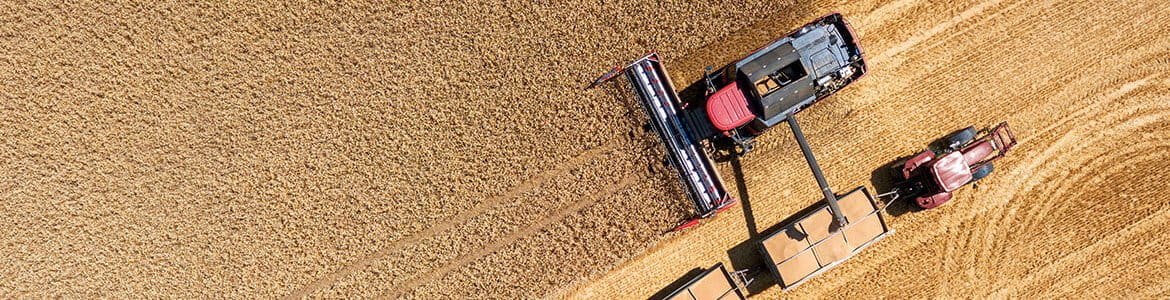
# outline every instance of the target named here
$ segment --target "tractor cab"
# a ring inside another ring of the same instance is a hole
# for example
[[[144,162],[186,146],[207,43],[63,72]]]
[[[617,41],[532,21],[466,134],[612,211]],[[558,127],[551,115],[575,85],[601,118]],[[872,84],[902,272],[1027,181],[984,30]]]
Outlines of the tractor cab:
[[[1005,121],[987,131],[983,137],[976,138],[977,132],[974,127],[969,127],[942,139],[944,148],[933,150],[928,149],[917,154],[900,164],[901,182],[895,190],[895,194],[907,197],[913,197],[918,206],[925,209],[931,209],[946,203],[952,198],[952,192],[967,184],[975,182],[990,174],[993,169],[993,161],[1003,156],[1010,149],[1016,145],[1016,140]]]

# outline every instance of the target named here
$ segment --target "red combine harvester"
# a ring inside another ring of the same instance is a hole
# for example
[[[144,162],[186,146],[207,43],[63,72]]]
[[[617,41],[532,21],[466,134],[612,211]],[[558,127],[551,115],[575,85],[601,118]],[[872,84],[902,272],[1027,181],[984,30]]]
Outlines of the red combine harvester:
[[[711,217],[735,203],[714,168],[710,155],[722,152],[743,156],[752,150],[752,139],[774,126],[787,122],[794,133],[838,224],[846,223],[833,193],[820,170],[794,115],[805,108],[845,87],[865,74],[866,66],[852,30],[840,14],[834,13],[820,18],[724,67],[715,72],[709,66],[704,72],[705,98],[686,101],[680,99],[657,53],[652,52],[625,67],[616,67],[593,82],[592,88],[622,73],[631,82],[634,91],[650,119],[650,125],[666,146],[668,161],[676,170],[697,210],[696,217],[674,228],[679,230],[696,225],[703,218]]]
[[[983,132],[983,136],[976,138],[979,133],[974,127],[969,127],[942,139],[942,146],[935,150],[929,149],[913,156],[895,167],[899,172],[901,182],[896,184],[890,193],[894,199],[904,198],[914,198],[917,206],[927,210],[944,204],[951,200],[953,191],[967,184],[976,182],[993,172],[993,161],[1002,157],[1017,144],[1015,137],[1005,121],[992,128]]]

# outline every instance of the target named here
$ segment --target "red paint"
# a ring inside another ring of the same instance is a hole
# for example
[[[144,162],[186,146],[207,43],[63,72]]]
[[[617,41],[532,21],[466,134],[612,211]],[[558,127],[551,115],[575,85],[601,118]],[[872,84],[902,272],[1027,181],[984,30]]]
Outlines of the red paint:
[[[962,152],[951,152],[936,160],[932,165],[930,170],[933,175],[936,184],[940,187],[943,192],[951,192],[971,181],[973,177],[968,162],[965,160]]]
[[[994,151],[994,147],[991,141],[984,140],[973,144],[962,149],[963,155],[969,164],[973,165],[989,157]]]
[[[736,205],[736,199],[732,197],[727,197],[722,200],[719,201],[720,205],[724,205],[716,210],[716,214],[720,213]]]
[[[732,83],[720,89],[709,97],[706,104],[707,114],[714,127],[723,131],[727,131],[732,130],[749,122],[755,118],[754,114],[749,110],[747,100],[743,93],[739,88],[737,81]]]
[[[672,231],[679,231],[684,230],[688,228],[693,227],[699,224],[700,220],[699,218],[693,218],[674,228]]]
[[[934,159],[934,153],[931,151],[923,151],[905,162],[903,166],[902,171],[903,179],[908,179],[913,178],[913,172],[917,170],[920,167],[930,162]]]

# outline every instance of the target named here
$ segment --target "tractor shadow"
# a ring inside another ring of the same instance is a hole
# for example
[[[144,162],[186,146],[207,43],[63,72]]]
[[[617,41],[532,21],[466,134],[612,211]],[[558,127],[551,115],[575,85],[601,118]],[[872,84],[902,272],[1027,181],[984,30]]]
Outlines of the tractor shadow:
[[[875,194],[879,194],[892,191],[895,186],[901,178],[898,169],[910,156],[904,156],[883,165],[872,171],[870,176],[871,184],[875,190]],[[877,200],[886,206],[886,212],[892,216],[897,217],[909,213],[920,211],[921,209],[913,204],[913,200],[908,198],[895,199],[889,196],[878,198]]]

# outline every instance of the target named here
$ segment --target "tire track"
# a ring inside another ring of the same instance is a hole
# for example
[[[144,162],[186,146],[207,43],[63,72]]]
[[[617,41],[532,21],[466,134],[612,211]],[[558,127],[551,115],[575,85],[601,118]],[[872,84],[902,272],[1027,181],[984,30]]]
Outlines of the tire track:
[[[371,264],[387,256],[400,247],[418,242],[428,237],[447,230],[485,212],[491,208],[534,189],[548,179],[559,176],[582,165],[587,162],[602,155],[620,144],[621,139],[614,138],[567,161],[559,164],[553,169],[533,177],[501,195],[489,199],[480,203],[468,210],[461,211],[454,216],[447,218],[444,222],[437,224],[393,242],[377,251],[343,267],[339,270],[320,278],[297,290],[284,299],[295,299],[304,298],[313,292],[330,285],[347,275],[362,271]]]
[[[1047,133],[1053,133],[1058,129],[1067,125],[1071,125],[1073,121],[1078,120],[1090,119],[1090,113],[1105,110],[1106,105],[1111,104],[1133,94],[1146,87],[1161,74],[1152,74],[1143,78],[1121,84],[1120,87],[1104,94],[1100,99],[1089,104],[1080,109],[1073,112],[1028,136],[1019,139],[1019,145],[1030,144],[1034,139],[1045,138]],[[1044,153],[1044,163],[1050,163],[1049,157],[1058,157],[1057,153],[1051,152],[1057,149],[1056,145],[1070,145],[1077,141],[1081,146],[1063,152],[1077,152],[1107,137],[1105,130],[1095,132],[1085,129],[1083,135],[1067,136],[1078,129],[1089,128],[1085,123],[1065,131],[1066,136],[1060,139]],[[1139,109],[1149,108],[1153,109],[1159,107],[1146,105],[1141,107],[1132,107],[1127,110],[1111,112],[1095,118],[1099,120],[1113,116],[1133,116]],[[1134,118],[1119,117],[1118,120],[1127,119],[1131,122],[1150,118],[1146,116]],[[1120,126],[1129,123],[1124,122],[1117,124],[1110,124],[1109,130],[1116,130]],[[1149,124],[1149,120],[1130,127],[1134,127]]]
[[[895,249],[887,250],[883,247],[891,247],[883,245],[872,252],[880,253],[878,257],[870,257],[867,265],[863,268],[854,268],[853,275],[837,274],[841,276],[854,279],[846,282],[826,282],[831,284],[810,295],[805,293],[804,296],[823,297],[828,296],[823,292],[837,290],[842,286],[858,280],[862,280],[866,277],[857,274],[868,274],[880,269],[881,265],[900,257],[913,257],[918,256],[917,247],[930,247],[930,241],[935,241],[947,232],[932,231],[924,234],[912,235],[910,240],[900,240]],[[1002,201],[986,201],[969,209],[958,211],[962,214],[951,214],[955,217],[937,221],[934,226],[941,228],[958,228],[958,230],[984,230],[980,225],[970,229],[966,224],[980,224],[984,222],[975,222],[978,218],[988,216],[990,211],[1007,211],[1013,202],[1006,199],[1017,199],[1016,194],[1011,191],[1006,191],[1014,196],[986,196],[981,199],[1005,199]],[[1033,181],[1045,181],[1038,178],[1047,178],[1041,174],[1052,174],[1053,168],[1039,168],[1038,165],[1052,165],[1046,163],[1046,158],[1033,161],[1038,166],[1034,168],[1013,168],[1013,173],[1010,177],[1021,177],[1020,170],[1031,170]],[[959,239],[942,239],[945,251],[939,251],[945,253],[967,249],[971,247],[962,247]],[[941,257],[943,274],[958,275],[953,266],[964,262],[956,261],[949,257]],[[1005,194],[1005,188],[995,188],[991,193]],[[1092,145],[1097,140],[1078,140]],[[1155,116],[1162,119],[1169,115]],[[978,233],[973,233],[969,238]],[[1052,148],[1064,148],[1056,146]]]
[[[1068,114],[1045,127],[1039,130],[1038,133],[1044,133],[1052,131],[1076,120],[1085,119],[1084,116],[1094,111],[1097,111],[1107,103],[1121,98],[1144,86],[1148,85],[1162,74],[1151,74],[1140,79],[1122,84],[1121,87],[1106,94],[1101,101],[1094,102]],[[1023,137],[1018,140],[1020,144],[1025,144],[1041,135],[1036,134]]]
[[[850,100],[856,102],[851,109],[854,110],[865,110],[880,111],[886,103],[880,100],[879,97],[857,97]],[[915,98],[907,99],[907,103],[929,103],[937,100],[933,98]],[[842,124],[848,121],[843,119],[835,121],[828,126],[818,126],[818,128],[838,128],[837,124]],[[828,140],[833,140],[833,138],[818,138],[817,141],[812,141],[814,148],[822,148],[831,147],[831,145],[817,145],[818,141]],[[752,165],[744,169],[772,169],[776,167],[775,165],[770,166]],[[976,60],[964,59],[961,64],[977,64]],[[762,151],[767,151],[771,146],[766,144],[756,147]],[[768,192],[779,192],[780,190],[765,191],[765,198],[776,196]],[[941,92],[925,92],[921,95],[933,95],[943,93]],[[844,126],[848,128],[864,127],[863,125],[854,123],[853,126]],[[825,156],[831,156],[836,157],[836,153],[826,152]],[[840,134],[842,130],[838,130],[826,134]],[[1062,73],[1062,76],[1071,76],[1074,74],[1068,73]],[[1006,37],[998,37],[997,40],[1004,40],[1009,39]],[[758,163],[759,161],[749,160],[749,163]],[[1038,104],[1042,102],[1032,102],[1031,104]],[[1034,95],[1038,98],[1044,95]],[[1070,12],[1075,9],[1069,8]],[[814,132],[809,135],[817,134]],[[840,136],[837,138],[845,138]],[[1053,85],[1054,87],[1060,85]]]
[[[550,216],[545,217],[536,222],[518,231],[512,233],[468,255],[463,256],[458,260],[426,273],[425,276],[415,278],[400,286],[401,288],[387,292],[376,298],[383,299],[397,299],[414,288],[441,278],[458,268],[513,244],[522,237],[532,235],[547,226],[557,222],[593,204],[599,203],[598,199],[606,197],[635,182],[640,177],[635,173],[629,173],[618,181],[609,185],[604,189],[595,195],[581,199],[559,210]]]
[[[927,30],[919,34],[915,35],[900,43],[873,57],[872,61],[884,61],[907,50],[912,48],[916,45],[964,21],[976,16],[982,15],[984,10],[1003,2],[1003,0],[992,0],[994,1],[982,2],[962,12],[958,15]]]
[[[896,0],[881,6],[867,13],[865,16],[861,17],[857,25],[861,28],[872,27],[876,27],[881,25],[891,18],[887,18],[887,16],[908,8],[920,2],[919,0]]]
[[[1097,119],[1100,124],[1084,124],[1073,130],[1082,134],[1071,133],[1058,141],[1057,145],[1063,146],[1067,145],[1068,149],[1053,147],[1048,149],[1062,149],[1061,153],[1049,152],[1050,156],[1046,157],[1045,162],[1049,163],[1048,157],[1055,159],[1061,159],[1065,157],[1064,153],[1079,153],[1078,157],[1084,157],[1085,150],[1097,150],[1102,144],[1106,144],[1116,136],[1126,136],[1120,133],[1132,132],[1139,133],[1139,128],[1153,124],[1170,117],[1170,112],[1158,111],[1158,109],[1165,110],[1169,107],[1156,105],[1158,103],[1144,103],[1147,105],[1131,106],[1124,110],[1110,111]],[[1060,205],[1064,205],[1063,201],[1043,201],[1042,205],[1030,207],[1024,212],[1029,213],[1027,226],[1039,226],[1035,222],[1040,222]],[[1045,183],[1044,194],[1054,194],[1063,193],[1076,180],[1067,175],[1054,177],[1055,182],[1049,181]],[[1086,163],[1077,164],[1076,169],[1084,168],[1086,164],[1095,163],[1086,159]],[[1119,99],[1129,93],[1120,93],[1109,96],[1115,96]],[[1106,153],[1100,155],[1116,155],[1117,153]],[[1084,176],[1084,172],[1077,172],[1078,176]],[[1100,130],[1092,130],[1099,127],[1105,128]],[[1097,161],[1104,159],[1098,156]]]
[[[888,256],[876,259],[877,262],[871,262],[867,264],[870,268],[866,272],[874,270],[875,266],[880,263],[890,260],[899,255],[904,255],[905,254],[898,254],[898,255]],[[985,214],[981,211],[974,214],[969,217],[964,217],[957,222],[967,222],[966,220],[976,216],[983,215]],[[1036,160],[1037,164],[1029,168],[1025,167],[1024,169],[1034,170],[1041,165],[1038,163],[1047,163],[1047,160]],[[920,238],[919,241],[912,241],[908,243],[909,245],[925,243]],[[824,290],[833,290],[837,287],[845,283],[842,283],[834,286],[825,287],[827,288]],[[1056,129],[1057,126],[1048,126],[1050,127],[1042,130],[1044,131],[1050,131]],[[1016,117],[1010,119],[1021,119],[1022,113],[1017,111]],[[1096,104],[1110,101],[1108,100],[1097,100],[1092,103]],[[1029,133],[1029,136],[1040,136],[1044,133]],[[950,220],[945,220],[953,224],[957,224],[956,221]],[[937,225],[937,226],[944,227],[946,223]],[[1120,97],[1120,95],[1110,96],[1111,97]],[[1018,173],[1020,172],[1015,172],[1017,176],[1022,175]],[[993,197],[998,199],[1005,198],[1003,197]],[[845,276],[848,278],[860,278],[858,277],[851,277]],[[989,210],[996,208],[985,208]],[[1092,131],[1088,129],[1081,129],[1083,130]],[[905,243],[901,243],[898,245],[907,244]],[[1091,81],[1087,83],[1094,84]],[[1024,149],[1025,145],[1020,148]],[[1071,119],[1064,121],[1071,121]],[[1147,72],[1148,74],[1153,72]],[[1068,147],[1068,144],[1064,145]],[[1027,124],[1027,122],[1024,123]]]
[[[1041,179],[1054,170],[1042,166],[1056,165],[1049,162],[1067,152],[1072,152],[1095,144],[1107,134],[1087,124],[1082,124],[1074,129],[1070,129],[1064,136],[1048,146],[1047,149],[1027,162],[1017,162],[1008,178],[1032,178],[1014,189],[994,185],[988,195],[983,199],[1002,199],[998,201],[986,201],[969,209],[960,210],[958,214],[947,215],[951,218],[934,221],[932,226],[940,228],[956,228],[967,222],[984,215],[990,211],[1001,210],[1014,203],[1007,199],[1017,199],[1018,195],[1029,193],[1041,183],[1050,183]],[[1113,120],[1106,130],[1130,130],[1170,117],[1170,114],[1153,114],[1148,112],[1141,117],[1134,116],[1153,107],[1146,107],[1132,107],[1126,110],[1114,111],[1097,119]],[[880,257],[873,257],[869,266],[861,269],[855,268],[856,272],[868,272],[877,268],[876,264],[891,261],[895,258],[905,256],[917,246],[921,246],[943,234],[943,232],[930,231],[924,234],[912,235],[910,239],[900,241],[898,249],[888,250],[881,248],[874,252],[882,253]],[[1096,102],[1107,103],[1116,101],[1141,87],[1131,85],[1126,93],[1116,92],[1104,96]],[[835,290],[851,281],[830,282],[822,291]],[[1041,136],[1050,132],[1035,132],[1030,135]],[[1054,201],[1046,201],[1043,206],[1052,206]],[[827,295],[818,293],[811,296],[822,297]],[[1025,149],[1022,144],[1018,149]],[[1148,77],[1156,77],[1156,74]],[[862,278],[845,276],[851,278]]]
[[[1012,121],[1013,125],[1022,124],[1020,132],[1028,139],[1020,148],[1022,152],[1035,153],[1043,150],[1049,146],[1066,148],[1075,146],[1070,143],[1058,145],[1034,145],[1037,141],[1050,139],[1054,133],[1060,141],[1063,135],[1054,132],[1063,128],[1073,127],[1074,131],[1095,131],[1074,123],[1077,117],[1069,117],[1066,111],[1075,111],[1084,119],[1093,113],[1084,106],[1102,108],[1113,97],[1125,97],[1129,91],[1116,92],[1122,95],[1107,95],[1110,91],[1123,88],[1124,84],[1145,75],[1149,78],[1156,78],[1149,67],[1128,68],[1135,58],[1134,53],[1149,54],[1148,48],[1140,51],[1132,51],[1134,44],[1144,42],[1131,36],[1156,36],[1161,29],[1154,27],[1146,27],[1125,31],[1126,37],[1116,34],[1121,30],[1111,29],[1109,25],[1086,28],[1081,34],[1092,38],[1083,38],[1058,32],[1056,36],[1031,43],[1054,43],[1060,45],[1062,51],[1053,51],[1048,48],[1030,45],[1024,39],[1014,38],[1009,34],[1049,30],[1053,28],[1076,28],[1085,24],[1084,19],[1098,19],[1127,16],[1145,8],[1137,6],[1101,17],[1093,14],[1100,14],[1100,9],[1085,9],[1087,2],[1065,5],[1052,1],[1048,1],[1037,5],[1013,3],[1007,8],[1015,11],[1005,11],[986,3],[975,6],[985,14],[998,14],[1000,17],[979,21],[980,27],[995,27],[985,30],[1003,33],[970,37],[965,34],[951,34],[951,29],[936,30],[929,38],[919,38],[918,42],[899,52],[884,51],[885,59],[925,60],[945,49],[936,49],[920,53],[916,50],[929,44],[938,47],[956,44],[942,41],[930,42],[944,37],[948,39],[963,38],[962,42],[955,51],[949,51],[949,60],[968,67],[956,74],[981,78],[991,78],[1005,74],[1019,73],[1031,76],[1023,79],[1041,79],[1031,86],[1014,81],[1010,88],[1025,89],[1022,93],[1017,90],[986,90],[994,95],[985,98],[1009,96],[1022,101],[1011,101],[995,100],[994,103],[1014,105],[1010,108],[985,106],[974,108],[960,108],[973,111],[992,109],[1003,113],[985,117],[1005,118]],[[965,210],[970,206],[966,206],[953,216],[922,216],[894,221],[898,223],[915,223],[910,225],[929,223],[939,227],[958,224],[964,229],[981,227],[972,225],[990,219],[1008,219],[1011,215],[988,214],[989,211],[1009,209],[1010,204],[1000,200],[1005,195],[1017,195],[1008,190],[1014,187],[1010,186],[980,192],[982,198],[991,198],[993,207],[988,207],[984,210],[979,209]],[[982,99],[972,98],[971,89],[964,90],[953,85],[938,87],[925,91],[908,85],[921,78],[911,78],[906,87],[889,89],[888,95],[903,91],[914,91],[916,95],[909,97],[902,96],[895,103],[926,107],[940,102],[932,97],[956,92],[964,98],[949,101],[977,101]],[[1014,164],[1011,175],[1024,178],[1030,176],[1029,172],[1050,167],[1052,155],[1064,155],[1062,151],[1041,159],[1024,161],[1014,155],[1003,162]],[[1079,66],[1067,65],[1069,53],[1076,51],[1098,51],[1092,53],[1115,53],[1116,57],[1080,62]],[[763,169],[772,170],[796,166],[787,159],[775,159],[765,162],[758,160],[747,160],[746,170]],[[1035,55],[1020,55],[1020,51],[983,51],[978,47],[970,47],[986,41],[1006,41],[1008,45],[991,44],[1014,49],[1022,47]],[[762,191],[752,191],[754,198],[772,199],[777,198],[790,198],[793,193],[786,188],[763,188]],[[701,239],[687,238],[666,248],[692,249],[697,252],[708,252],[704,247],[726,246],[717,243],[686,245]],[[893,261],[899,261],[910,256],[903,253],[896,257],[884,256],[874,259],[866,259],[863,270],[871,272],[880,264],[888,264]],[[954,243],[955,247],[967,247],[980,244],[979,235],[991,236],[1007,228],[1001,227],[977,231],[966,243]],[[775,138],[761,139],[760,152],[771,153],[788,139],[781,134]],[[939,234],[936,230],[926,230],[926,239],[914,238],[906,243],[907,247],[931,243],[932,237],[936,242]],[[888,129],[887,123],[862,120],[844,128],[867,128]],[[788,175],[768,176],[757,174],[747,174],[748,181],[769,182],[781,181]],[[786,211],[784,207],[768,202],[753,204],[755,210],[762,212]],[[597,285],[619,282],[624,286],[638,281],[631,281],[634,277],[662,280],[661,276],[630,276],[607,281]],[[660,250],[658,254],[646,256],[645,260],[661,260],[667,257],[680,257],[675,249]],[[892,71],[886,76],[896,80],[898,75],[920,75],[918,65],[907,71],[907,67]],[[886,110],[874,105],[858,105],[849,109],[861,111],[872,110],[875,116]],[[827,148],[826,153],[842,152],[841,148],[849,148],[838,144],[821,144],[813,148]],[[838,123],[831,121],[822,121],[828,114],[822,113],[814,120],[818,112],[811,112],[809,119],[822,125]],[[852,160],[861,161],[878,160],[881,154],[867,155],[849,156]],[[1147,15],[1136,15],[1132,22],[1139,23],[1158,19]],[[856,92],[864,96],[845,99],[868,98],[864,95],[875,95],[874,90],[881,91],[884,87]],[[986,70],[989,63],[998,63],[1007,66],[1007,70]],[[955,26],[967,27],[968,23],[960,18],[961,14],[951,20]],[[908,128],[897,132],[921,135],[922,128]],[[646,264],[640,263],[620,272],[633,272],[645,268]],[[835,290],[841,281],[823,280],[833,286],[825,286],[826,290]],[[842,137],[834,130],[825,130],[818,134],[834,137]],[[1029,189],[1036,189],[1039,182],[1023,180]],[[703,233],[725,233],[729,230],[702,230]],[[965,260],[955,260],[949,263],[956,266],[969,262]],[[1078,69],[1095,70],[1089,74],[1072,71]],[[1065,124],[1053,126],[1047,121],[1053,119]],[[958,79],[939,76],[940,80],[954,81]],[[981,253],[995,253],[994,249],[986,248]],[[1051,66],[1042,64],[1045,59],[1056,64]],[[976,16],[968,9],[969,18],[983,18]],[[953,113],[966,110],[950,109],[945,113]],[[863,280],[858,277],[845,277],[858,279],[849,282],[857,283]],[[939,64],[939,68],[950,68],[950,64]],[[971,118],[956,118],[969,123]],[[832,140],[821,135],[817,140]],[[581,292],[570,292],[570,295],[581,295]],[[725,228],[730,222],[720,222]],[[1016,25],[1025,29],[1015,31]],[[896,245],[900,247],[904,244],[900,240]],[[914,122],[914,117],[904,120]],[[1114,65],[1123,65],[1120,70]],[[990,239],[1000,243],[1000,239]],[[694,258],[693,254],[684,257]],[[1030,23],[1028,19],[1038,20]],[[955,230],[953,226],[946,230]],[[596,290],[608,290],[603,287]],[[869,37],[876,36],[872,32]]]
[[[1092,179],[1125,178],[1125,174],[1132,172],[1129,167],[1135,165],[1144,165],[1148,162],[1160,162],[1165,158],[1164,154],[1170,140],[1159,140],[1128,145],[1123,151],[1107,151],[1101,147],[1114,148],[1109,143],[1112,136],[1131,136],[1120,132],[1138,133],[1149,129],[1134,128],[1118,132],[1110,132],[1100,138],[1084,141],[1084,143],[1097,146],[1070,149],[1074,153],[1088,149],[1098,155],[1078,155],[1083,159],[1072,162],[1071,168],[1059,174],[1053,175],[1043,189],[1032,192],[1024,198],[1040,198],[1051,199],[1039,207],[1028,205],[1014,204],[1005,209],[1012,212],[1023,211],[1023,223],[1016,221],[1004,221],[1003,224],[1016,228],[1024,228],[1012,232],[1040,236],[1047,236],[1061,233],[1051,231],[1053,227],[1076,227],[1076,220],[1090,220],[1090,215],[1070,219],[1070,213],[1076,214],[1088,210],[1107,210],[1109,202],[1102,203],[1103,198],[1098,195],[1085,195],[1085,192],[1095,190],[1087,187],[1100,185],[1106,183]],[[1133,119],[1162,119],[1168,117],[1170,113],[1145,115]],[[1126,208],[1141,210],[1141,206],[1135,203]],[[1029,244],[1017,244],[1004,247],[1027,247]],[[1004,256],[1001,260],[1008,261],[1014,258]],[[1013,212],[1013,219],[1019,219]],[[1064,224],[1072,221],[1072,225]]]
[[[1106,238],[1094,241],[1093,243],[1061,257],[1053,262],[1044,266],[1037,271],[1030,273],[1022,279],[1014,280],[1008,285],[1000,288],[984,296],[983,298],[994,298],[998,299],[1009,298],[1012,292],[1019,288],[1030,284],[1041,278],[1057,276],[1056,272],[1071,265],[1084,265],[1090,258],[1091,254],[1118,248],[1120,244],[1134,240],[1135,236],[1146,232],[1164,228],[1170,221],[1170,209],[1163,209],[1154,214],[1145,217],[1138,221],[1128,225],[1117,233]]]

